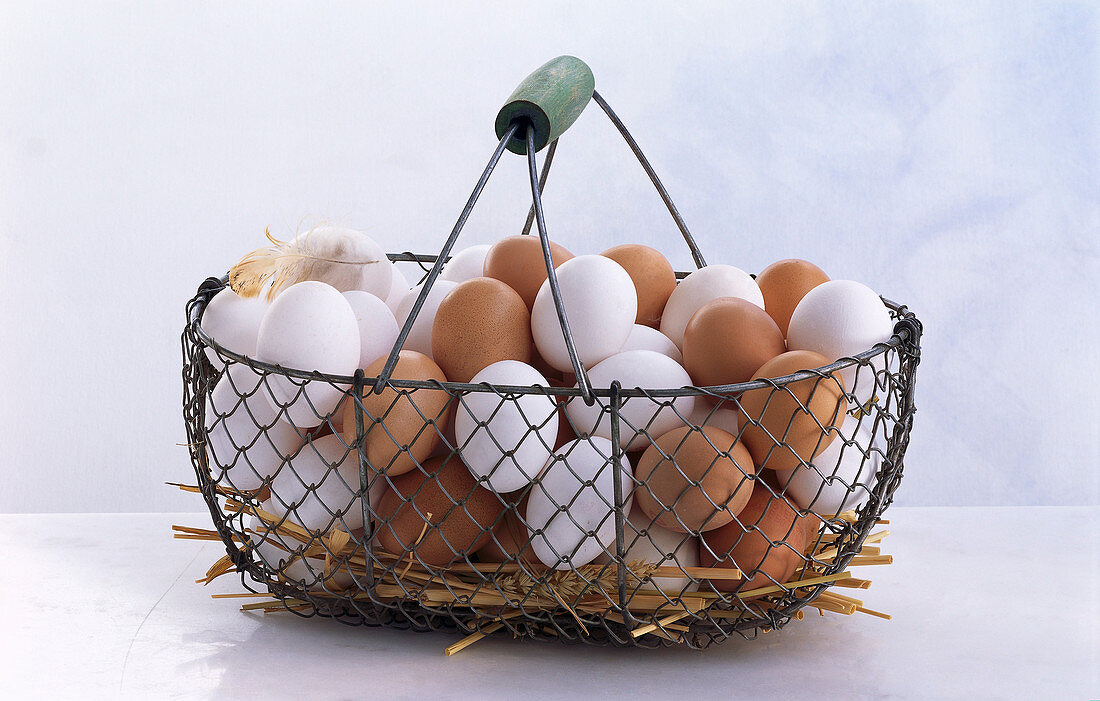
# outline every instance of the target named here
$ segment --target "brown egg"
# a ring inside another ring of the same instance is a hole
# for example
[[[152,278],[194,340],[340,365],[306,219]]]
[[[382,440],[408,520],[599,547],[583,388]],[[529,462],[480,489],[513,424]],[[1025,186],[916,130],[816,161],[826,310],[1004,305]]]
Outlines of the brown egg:
[[[619,263],[627,272],[634,283],[638,298],[638,307],[636,323],[658,328],[665,304],[676,286],[675,272],[668,260],[657,250],[641,244],[624,244],[609,249],[600,254]]]
[[[784,259],[771,264],[757,276],[756,281],[764,297],[766,311],[772,318],[785,338],[791,316],[794,310],[803,297],[812,289],[830,279],[820,268],[804,260],[796,259]]]
[[[700,564],[709,567],[726,567],[740,569],[744,577],[739,580],[711,580],[712,585],[723,591],[745,591],[790,581],[791,575],[804,563],[803,554],[806,543],[805,529],[795,507],[782,496],[774,496],[766,487],[758,487],[735,521],[700,536]]]
[[[375,470],[394,476],[407,472],[429,457],[441,440],[440,433],[448,423],[453,406],[450,395],[442,390],[429,389],[399,390],[387,386],[379,395],[373,392],[372,385],[367,382],[362,400],[364,411],[364,442],[368,461]],[[416,351],[401,350],[391,378],[395,379],[448,381],[445,374],[430,358]],[[344,410],[341,435],[347,444],[353,445],[356,438],[355,403],[348,400]],[[388,357],[382,356],[363,371],[367,378],[378,377]]]
[[[529,545],[531,538],[528,530],[521,520],[516,510],[506,511],[492,532],[492,536],[486,539],[485,543],[476,553],[480,562],[487,563],[500,563],[510,560],[516,560],[538,562]],[[518,508],[522,514],[525,510],[525,500]]]
[[[697,532],[717,528],[731,521],[747,502],[753,487],[754,464],[746,448],[732,435],[720,429],[708,427],[698,431],[684,425],[660,436],[642,455],[635,471],[636,478],[643,484],[635,490],[635,501],[645,514],[662,527],[679,532]],[[715,450],[715,445],[730,455],[725,457]],[[693,487],[688,480],[699,484]],[[666,459],[661,451],[673,459]]]
[[[803,532],[806,546],[808,547],[817,541],[822,523],[822,519],[812,512],[803,513],[799,522]]]
[[[489,537],[493,527],[505,508],[500,498],[481,486],[459,459],[432,458],[424,463],[423,468],[395,477],[381,498],[378,509],[378,542],[390,555],[405,556],[410,550],[425,565],[445,565],[481,548]]]
[[[534,235],[514,235],[500,240],[489,249],[484,260],[484,276],[499,280],[507,284],[520,295],[529,311],[532,306],[539,289],[548,276],[539,237]],[[555,268],[575,256],[567,250],[554,242],[550,242],[551,255]]]
[[[452,382],[468,382],[482,369],[500,360],[516,360],[526,363],[530,360],[533,342],[530,327],[530,313],[522,298],[510,287],[496,278],[478,277],[461,282],[443,298],[437,310],[432,329],[432,352],[435,361]]]
[[[799,515],[799,524],[806,539],[807,546],[816,541],[822,521],[814,512],[803,510]],[[795,503],[794,499],[786,494],[786,480],[773,470],[763,470],[759,475],[763,482],[770,486],[775,494],[783,496],[793,503]]]
[[[801,466],[801,461],[809,462],[823,451],[835,437],[836,431],[827,430],[842,423],[846,404],[843,386],[838,372],[823,378],[816,376],[793,382],[777,389],[769,387],[744,392],[740,402],[744,419],[742,437],[759,469],[788,470]],[[810,351],[788,351],[767,362],[755,372],[752,379],[779,377],[830,364],[825,357]]]
[[[786,350],[784,336],[769,315],[752,302],[737,297],[723,297],[711,301],[699,308],[690,319],[684,333],[683,350],[684,366],[697,386],[710,386],[747,382],[757,369]]]

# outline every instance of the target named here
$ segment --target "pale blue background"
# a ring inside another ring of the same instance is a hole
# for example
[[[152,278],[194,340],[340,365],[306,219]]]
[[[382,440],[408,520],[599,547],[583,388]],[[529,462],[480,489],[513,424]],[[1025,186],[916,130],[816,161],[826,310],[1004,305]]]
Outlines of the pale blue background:
[[[0,6],[0,502],[0,512],[194,510],[198,503],[161,483],[191,479],[180,412],[179,344],[184,304],[200,281],[263,242],[263,228],[287,236],[303,222],[332,218],[370,231],[391,250],[438,251],[495,142],[490,126],[498,106],[529,71],[559,53],[574,53],[590,62],[599,89],[627,122],[659,171],[710,260],[757,271],[779,257],[807,257],[835,277],[858,279],[915,310],[927,325],[915,430],[897,503],[916,505],[1098,504],[1097,303],[1100,230],[1098,12],[1093,3],[849,3],[741,4],[473,3],[369,5],[193,2],[109,4],[24,2]],[[563,139],[545,201],[551,235],[579,254],[634,240],[660,246],[683,268],[690,259],[649,183],[609,124],[592,108]],[[520,227],[528,204],[523,158],[506,158],[470,221],[464,243],[489,242]]]

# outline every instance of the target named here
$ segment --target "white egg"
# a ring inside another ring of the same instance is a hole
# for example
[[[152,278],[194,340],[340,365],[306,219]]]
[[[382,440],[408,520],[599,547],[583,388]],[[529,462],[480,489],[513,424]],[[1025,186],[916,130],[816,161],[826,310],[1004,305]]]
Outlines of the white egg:
[[[487,245],[477,245],[462,250],[453,256],[446,264],[441,274],[441,279],[458,283],[474,278],[483,276],[484,259],[491,246]]]
[[[872,488],[882,460],[883,443],[873,437],[870,416],[860,421],[848,413],[837,437],[812,461],[812,468],[802,467],[792,470],[777,471],[778,483],[800,507],[811,509],[823,519],[832,518],[843,511],[855,508],[865,502],[869,494],[868,488]]]
[[[291,369],[337,375],[352,375],[358,367],[360,356],[360,332],[356,316],[346,298],[330,285],[315,281],[306,281],[290,286],[272,302],[260,326],[256,353],[259,360]],[[342,398],[345,388],[316,380],[303,380],[271,375],[268,382],[276,409],[287,405],[287,411],[280,416],[302,429],[317,426],[333,411]]]
[[[506,400],[494,392],[471,392],[463,397],[455,416],[455,437],[463,461],[475,477],[485,477],[487,486],[497,493],[511,492],[527,485],[538,475],[552,451],[558,431],[558,406],[552,395],[524,394]],[[505,360],[490,364],[471,379],[472,384],[487,383],[498,385],[529,386],[548,386],[548,381],[530,365],[514,360]]]
[[[406,278],[396,264],[391,263],[392,267],[391,287],[385,299],[386,305],[396,317],[398,307],[411,287]]]
[[[715,264],[696,270],[680,281],[668,299],[661,319],[660,330],[682,350],[684,332],[690,319],[698,309],[712,300],[723,297],[738,297],[764,308],[763,294],[753,278],[739,268],[728,265]]]
[[[526,515],[532,550],[542,563],[555,569],[564,570],[590,563],[605,550],[612,551],[615,546],[614,490],[615,466],[611,459],[612,447],[610,440],[595,437],[588,439],[579,439],[561,446],[548,460],[537,485],[530,491]],[[633,481],[629,473],[629,464],[624,459],[618,476],[624,497],[624,511],[629,512],[633,499]]]
[[[325,560],[318,558],[301,557],[305,545],[296,540],[283,536],[254,516],[251,516],[246,528],[255,553],[271,572],[279,573],[288,580],[313,590],[327,589],[331,591],[337,591],[352,586],[355,578],[344,568],[338,569],[325,578],[324,573]],[[268,510],[269,503],[265,502],[263,509]]]
[[[414,322],[411,330],[402,348],[419,352],[435,360],[432,351],[432,329],[438,308],[445,296],[459,284],[438,278],[431,288],[425,301]],[[403,327],[421,291],[422,286],[418,286],[408,291],[398,307],[395,315],[399,326]]]
[[[348,449],[338,435],[328,435],[318,439],[307,441],[298,453],[291,458],[275,476],[272,482],[270,502],[272,515],[285,516],[310,531],[323,533],[335,527],[348,532],[363,527],[362,501],[357,495],[360,489],[360,471],[357,451]]]
[[[637,311],[637,293],[630,275],[615,261],[600,255],[582,255],[562,263],[556,270],[561,297],[579,360],[587,369],[620,350],[629,337]],[[531,324],[534,341],[541,357],[551,366],[564,372],[573,371],[548,280],[541,285],[532,307]]]
[[[390,354],[399,333],[399,328],[393,314],[384,302],[372,294],[362,291],[350,291],[342,294],[348,301],[356,317],[360,332],[360,347],[359,368],[366,368],[379,357]]]
[[[682,365],[683,361],[682,353],[672,341],[658,330],[645,325],[635,324],[626,342],[619,352],[624,352],[630,350],[649,350],[658,352],[671,358]]]
[[[848,280],[831,280],[810,290],[796,307],[791,317],[787,339],[788,348],[792,350],[810,350],[825,356],[830,362],[870,350],[875,344],[887,341],[893,334],[894,323],[886,306],[875,292],[861,283]],[[880,354],[869,366],[847,368],[840,373],[846,391],[854,395],[858,403],[863,404],[875,395],[875,374],[883,369],[884,360]]]
[[[596,388],[608,388],[616,379],[624,389],[675,389],[691,385],[691,380],[685,369],[674,360],[658,352],[649,350],[633,350],[615,354],[594,366],[588,373],[591,385]],[[638,450],[646,447],[655,439],[671,430],[685,425],[685,420],[695,410],[697,397],[691,396],[649,398],[641,396],[624,398],[620,412],[620,440],[623,450]],[[600,398],[590,407],[579,398],[572,398],[565,407],[573,427],[579,435],[587,433],[611,439],[612,422],[607,398]]]
[[[636,504],[629,512],[628,525],[625,526],[625,542],[627,550],[624,560],[627,564],[636,561],[655,563],[662,567],[699,567],[699,543],[697,538],[688,534],[671,531],[655,524]],[[643,591],[659,589],[670,592],[695,591],[699,590],[699,582],[693,582],[689,576],[652,577],[652,583],[647,582],[640,587]]]
[[[260,324],[270,304],[262,297],[248,298],[240,297],[227,286],[213,297],[207,305],[200,320],[200,325],[204,332],[220,345],[229,350],[244,356],[254,357]],[[211,362],[217,367],[222,367],[224,363],[212,347],[204,349]]]
[[[735,437],[739,436],[740,422],[737,410],[724,407],[714,407],[707,401],[700,398],[694,410],[689,418],[690,423],[694,426],[700,426],[715,427],[725,431]],[[734,406],[731,402],[728,406]],[[719,446],[724,450],[724,446]]]
[[[294,454],[305,440],[293,426],[277,419],[275,411],[267,397],[267,389],[262,377],[246,365],[234,363],[220,379],[209,396],[206,420],[206,430],[208,454],[214,479],[221,485],[242,492],[250,492],[260,489],[271,476],[275,474],[284,460]]]

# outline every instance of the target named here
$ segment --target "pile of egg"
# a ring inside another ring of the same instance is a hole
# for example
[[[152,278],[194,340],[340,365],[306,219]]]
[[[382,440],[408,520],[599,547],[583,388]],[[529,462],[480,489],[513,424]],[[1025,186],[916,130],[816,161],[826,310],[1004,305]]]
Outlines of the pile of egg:
[[[633,473],[617,474],[627,516],[627,561],[738,567],[757,576],[730,587],[758,586],[790,576],[820,522],[862,502],[878,468],[885,441],[858,409],[875,395],[874,368],[858,377],[856,367],[716,402],[703,396],[627,397],[621,406],[620,440]],[[397,557],[412,553],[424,565],[443,566],[472,554],[485,562],[517,557],[562,570],[607,560],[615,550],[615,482],[608,401],[557,400],[549,394],[390,389],[363,396],[362,448],[374,473],[368,498],[376,546]],[[818,368],[888,340],[894,331],[891,315],[877,294],[858,282],[831,279],[812,263],[794,259],[775,262],[755,278],[733,265],[707,265],[678,282],[668,259],[647,245],[620,245],[596,255],[578,255],[552,242],[551,252],[575,350],[594,388],[672,388],[726,385]],[[363,532],[356,422],[348,387],[254,372],[246,363],[230,363],[208,398],[207,443],[222,486],[261,498],[263,510],[313,531]],[[392,379],[542,387],[576,386],[538,238],[518,235],[456,253],[431,288],[397,360]],[[200,321],[203,331],[228,350],[274,365],[335,375],[379,375],[419,293],[392,263],[384,261],[338,279],[303,280],[280,291],[273,299],[240,297],[226,287],[209,302]],[[685,576],[655,581],[664,589],[698,586]],[[226,361],[208,347],[208,358],[222,368]]]

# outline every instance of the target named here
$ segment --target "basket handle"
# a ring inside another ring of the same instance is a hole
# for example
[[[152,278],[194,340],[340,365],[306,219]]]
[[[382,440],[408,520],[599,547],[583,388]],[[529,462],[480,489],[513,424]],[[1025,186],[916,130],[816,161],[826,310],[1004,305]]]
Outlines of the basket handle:
[[[533,134],[528,121],[521,119],[512,123],[502,136],[499,143],[453,229],[423,283],[409,314],[401,328],[385,364],[374,383],[373,393],[381,393],[389,381],[399,358],[399,354],[432,287],[438,278],[460,233],[488,179],[502,155],[508,142],[518,133],[522,133],[526,144],[532,144]],[[544,258],[548,273],[548,282],[567,349],[582,396],[587,405],[592,405],[595,400],[585,369],[579,359],[569,327],[550,252],[549,243],[542,212],[535,161],[535,150],[531,149],[527,155],[532,182],[533,200],[536,212]]]
[[[424,303],[486,183],[505,149],[521,154],[528,154],[528,143],[534,144],[530,157],[572,125],[594,94],[594,78],[590,69],[583,61],[571,56],[560,56],[548,62],[528,76],[517,88],[497,116],[496,127],[499,143],[453,229],[426,278],[382,370],[373,384],[373,393],[383,392],[399,359],[399,354]],[[540,222],[540,231],[554,299],[570,356],[585,402],[590,405],[594,402],[586,372],[580,363],[569,331],[550,257],[544,225]],[[536,203],[539,194],[536,175]]]
[[[579,358],[567,318],[567,313],[563,302],[551,253],[550,244],[545,224],[541,201],[540,184],[536,166],[533,130],[527,122],[524,131],[525,140],[528,147],[527,156],[532,194],[533,208],[538,228],[540,242],[547,273],[547,281],[569,358],[584,402],[591,407],[595,401],[587,372]]]
[[[558,139],[576,120],[590,101],[595,101],[621,135],[647,174],[680,231],[698,268],[704,267],[706,262],[686,224],[659,177],[626,126],[599,93],[595,91],[594,78],[590,68],[581,60],[573,56],[563,55],[551,60],[527,76],[516,89],[498,113],[495,122],[496,135],[499,140],[513,123],[528,124],[534,133],[534,149],[537,153],[549,144],[550,148],[545,158],[542,175],[539,181],[539,195],[544,188]],[[507,143],[507,150],[524,156],[528,151],[525,133],[521,128]],[[532,205],[523,229],[524,234],[530,233],[536,208]]]
[[[448,238],[421,286],[420,292],[399,332],[386,363],[374,383],[373,392],[377,394],[382,392],[389,381],[399,358],[399,354],[430,291],[439,276],[444,264],[448,259],[455,243],[471,212],[492,173],[504,152],[507,143],[520,129],[520,122],[511,125],[501,137],[500,141],[490,159]]]
[[[594,78],[588,65],[573,56],[559,56],[545,64],[525,78],[498,113],[495,127],[499,142],[448,238],[425,279],[387,360],[373,385],[373,393],[381,393],[389,381],[407,337],[488,179],[505,150],[528,156],[533,203],[527,221],[537,221],[552,296],[570,358],[582,397],[588,406],[595,402],[585,368],[579,361],[558,287],[541,206],[541,194],[553,155],[554,147],[547,153],[542,178],[537,173],[534,155],[548,144],[556,144],[558,137],[575,122],[590,100],[595,100],[619,131],[649,176],[689,246],[697,267],[704,267],[706,263],[687,227],[660,180],[623,123],[594,88]],[[523,233],[530,231],[527,223]]]
[[[498,139],[502,138],[513,123],[526,120],[533,130],[535,152],[539,151],[563,134],[576,120],[592,98],[595,86],[592,71],[583,61],[573,56],[563,55],[549,61],[526,77],[515,90],[498,113],[495,122],[495,131]],[[520,155],[527,155],[527,140],[522,132],[514,135],[507,143],[507,150]]]

